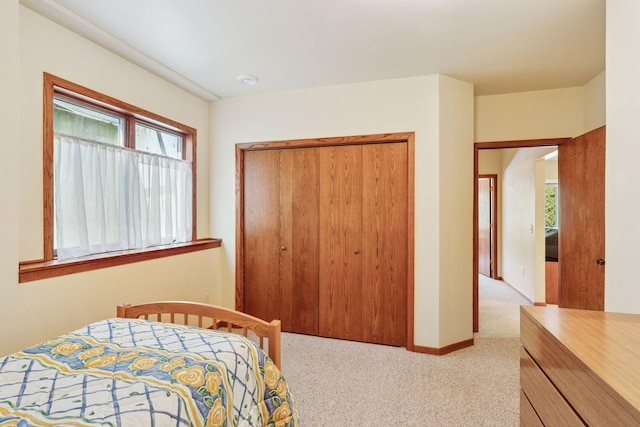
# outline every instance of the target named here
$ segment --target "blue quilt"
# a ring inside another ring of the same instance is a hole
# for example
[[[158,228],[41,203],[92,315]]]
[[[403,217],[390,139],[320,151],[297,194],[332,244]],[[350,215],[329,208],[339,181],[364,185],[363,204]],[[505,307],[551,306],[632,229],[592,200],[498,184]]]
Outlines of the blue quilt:
[[[0,427],[15,426],[19,427],[52,425],[67,426],[266,426],[293,427],[298,425],[290,391],[278,368],[252,341],[236,334],[136,319],[108,319],[0,359]]]

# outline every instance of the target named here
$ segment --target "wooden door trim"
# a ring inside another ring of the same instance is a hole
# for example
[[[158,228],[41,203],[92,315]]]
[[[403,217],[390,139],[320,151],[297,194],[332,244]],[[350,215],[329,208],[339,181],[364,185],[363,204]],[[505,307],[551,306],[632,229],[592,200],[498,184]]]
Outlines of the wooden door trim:
[[[474,143],[474,155],[473,208],[473,238],[473,315],[473,332],[479,332],[478,291],[478,241],[477,237],[478,229],[478,202],[477,198],[478,185],[477,181],[478,177],[478,150],[485,149],[522,148],[552,146],[565,144],[571,141],[572,137],[564,138],[537,139],[523,140],[500,141],[486,142],[478,142]]]
[[[244,152],[249,151],[302,148],[389,143],[407,143],[407,149],[407,282],[406,286],[407,302],[407,326],[406,349],[414,352],[414,288],[415,196],[415,132],[402,132],[352,136],[300,139],[236,144],[236,272],[235,305],[236,310],[243,311],[244,307],[244,187]]]
[[[497,198],[498,190],[498,174],[479,174],[476,179],[486,178],[490,179],[493,184],[493,192],[490,199],[493,227],[491,230],[491,257],[493,261],[491,268],[491,278],[496,279],[498,278],[498,249],[497,251],[498,244],[497,233],[498,225],[497,204],[498,196]]]
[[[237,144],[235,149],[236,169],[236,246],[235,250],[236,254],[236,264],[235,309],[242,312],[244,311],[244,234],[245,229],[244,214],[245,207],[244,198],[244,151]]]
[[[320,147],[347,145],[360,145],[374,143],[405,143],[414,138],[414,132],[405,132],[401,133],[389,133],[365,135],[336,137],[286,140],[262,142],[242,143],[235,144],[238,150],[246,151],[284,149]]]
[[[415,134],[412,132],[407,134],[407,211],[407,288],[407,305],[406,309],[407,317],[407,343],[406,347],[408,351],[415,351],[414,336],[414,271],[414,247],[415,237],[414,233],[415,211]]]

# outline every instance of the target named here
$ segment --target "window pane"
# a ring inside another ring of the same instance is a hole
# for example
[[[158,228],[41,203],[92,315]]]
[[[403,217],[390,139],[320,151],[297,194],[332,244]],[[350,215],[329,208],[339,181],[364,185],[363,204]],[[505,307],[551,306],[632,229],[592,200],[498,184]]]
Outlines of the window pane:
[[[76,103],[67,99],[55,96],[54,99],[54,132],[78,137],[98,142],[115,145],[123,146],[124,136],[124,118],[115,114],[111,114]]]
[[[160,130],[156,128],[136,123],[136,149],[177,159],[183,159],[182,146],[183,148],[183,137],[175,134]]]

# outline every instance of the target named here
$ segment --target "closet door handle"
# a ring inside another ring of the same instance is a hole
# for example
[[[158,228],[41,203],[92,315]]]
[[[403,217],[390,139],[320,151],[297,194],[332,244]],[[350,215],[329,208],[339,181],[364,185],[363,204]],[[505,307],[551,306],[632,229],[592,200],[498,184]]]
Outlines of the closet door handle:
[[[357,249],[355,249],[354,252],[354,254],[359,254],[360,251]]]
[[[287,249],[286,246],[282,246],[280,249],[281,251],[285,251]]]

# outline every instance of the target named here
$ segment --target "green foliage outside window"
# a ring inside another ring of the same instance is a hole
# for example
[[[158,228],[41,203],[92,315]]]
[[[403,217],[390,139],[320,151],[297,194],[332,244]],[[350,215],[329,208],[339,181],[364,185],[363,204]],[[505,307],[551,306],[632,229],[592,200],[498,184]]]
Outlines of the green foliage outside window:
[[[545,227],[558,228],[557,219],[557,186],[549,185],[545,187]]]
[[[122,134],[124,126],[124,119],[118,116],[106,113],[55,97],[54,100],[54,132],[83,138],[104,143],[118,146],[122,145]]]

